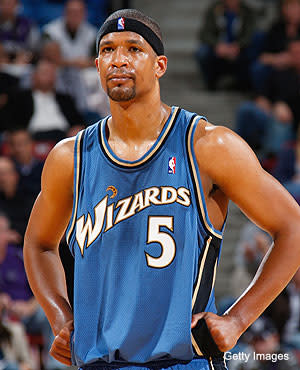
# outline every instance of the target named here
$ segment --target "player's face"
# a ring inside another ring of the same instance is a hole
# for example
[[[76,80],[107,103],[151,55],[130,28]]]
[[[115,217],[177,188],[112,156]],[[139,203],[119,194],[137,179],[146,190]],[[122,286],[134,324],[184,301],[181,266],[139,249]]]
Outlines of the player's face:
[[[105,35],[101,40],[99,47],[99,54],[96,60],[96,64],[100,77],[102,86],[112,100],[119,102],[123,102],[132,100],[152,90],[157,80],[164,72],[160,75],[159,59],[164,57],[158,57],[155,53],[152,48],[144,38],[135,32],[126,31],[124,32],[116,32]]]

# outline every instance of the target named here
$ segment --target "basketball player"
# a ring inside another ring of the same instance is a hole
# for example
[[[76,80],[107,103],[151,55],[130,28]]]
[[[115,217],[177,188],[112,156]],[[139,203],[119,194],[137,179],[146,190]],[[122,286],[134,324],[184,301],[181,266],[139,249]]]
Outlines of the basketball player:
[[[222,352],[231,349],[248,326],[259,316],[290,280],[300,264],[300,209],[282,186],[261,168],[257,159],[245,142],[227,128],[212,126],[205,118],[176,107],[169,107],[160,100],[159,79],[166,73],[167,64],[159,27],[154,21],[136,10],[121,10],[112,14],[98,32],[96,65],[102,85],[110,98],[111,116],[80,132],[77,137],[60,142],[48,156],[42,176],[42,190],[35,203],[26,234],[24,251],[27,273],[33,291],[46,313],[56,337],[50,353],[64,364],[75,364],[84,369],[210,369],[226,369]],[[233,200],[251,219],[273,236],[274,242],[251,285],[242,297],[222,316],[217,316],[214,301],[214,283],[229,198]],[[58,253],[58,244],[67,227],[67,241],[75,259],[74,308],[68,301],[65,279]]]

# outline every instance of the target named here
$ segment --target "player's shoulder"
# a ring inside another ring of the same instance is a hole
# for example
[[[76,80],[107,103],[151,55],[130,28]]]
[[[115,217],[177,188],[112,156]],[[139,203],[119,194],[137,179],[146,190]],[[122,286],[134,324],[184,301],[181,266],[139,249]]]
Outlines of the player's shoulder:
[[[71,189],[73,183],[74,167],[74,155],[75,137],[71,137],[63,140],[57,143],[47,156],[43,169],[42,176],[42,193],[46,189],[56,189],[59,184],[63,184],[67,187]]]
[[[46,159],[43,173],[48,170],[56,173],[61,172],[65,174],[73,172],[74,161],[74,157],[75,137],[73,137],[64,139],[57,143],[49,153]]]
[[[75,136],[73,137],[67,138],[60,141],[55,145],[51,151],[50,150],[49,156],[57,158],[62,157],[72,157],[73,159],[75,143],[76,137]]]
[[[200,146],[207,149],[207,150],[212,149],[220,148],[221,149],[227,146],[227,145],[231,145],[240,140],[237,134],[236,134],[230,129],[226,127],[213,124],[209,122],[202,118],[199,122],[196,129],[194,139],[194,143],[196,146]]]
[[[224,126],[218,126],[204,120],[201,120],[196,129],[193,143],[194,149],[197,158],[202,160],[197,162],[205,169],[212,171],[214,168],[219,170],[225,166],[230,166],[237,162],[242,161],[247,162],[249,158],[254,157],[254,154],[250,148],[242,138],[230,129]]]

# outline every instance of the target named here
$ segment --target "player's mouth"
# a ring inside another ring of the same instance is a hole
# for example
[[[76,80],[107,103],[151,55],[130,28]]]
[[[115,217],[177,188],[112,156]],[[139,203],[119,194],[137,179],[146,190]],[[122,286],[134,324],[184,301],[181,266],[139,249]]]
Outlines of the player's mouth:
[[[109,81],[117,84],[121,84],[129,81],[133,79],[132,78],[122,77],[113,77],[115,78],[110,78]]]
[[[130,80],[134,80],[134,76],[132,74],[118,73],[111,73],[113,74],[109,74],[107,78],[107,81],[110,81],[119,84],[126,82]]]

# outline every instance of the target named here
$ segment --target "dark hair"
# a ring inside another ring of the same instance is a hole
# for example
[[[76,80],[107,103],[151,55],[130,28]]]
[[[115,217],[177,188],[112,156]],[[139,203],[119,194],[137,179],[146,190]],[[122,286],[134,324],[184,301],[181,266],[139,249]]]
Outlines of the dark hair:
[[[104,23],[120,18],[120,17],[129,18],[139,21],[144,24],[152,30],[161,41],[162,41],[162,33],[160,27],[156,21],[150,17],[146,15],[140,11],[136,9],[120,9],[111,14],[105,21]]]

